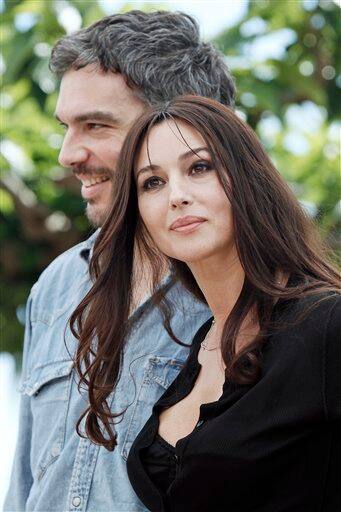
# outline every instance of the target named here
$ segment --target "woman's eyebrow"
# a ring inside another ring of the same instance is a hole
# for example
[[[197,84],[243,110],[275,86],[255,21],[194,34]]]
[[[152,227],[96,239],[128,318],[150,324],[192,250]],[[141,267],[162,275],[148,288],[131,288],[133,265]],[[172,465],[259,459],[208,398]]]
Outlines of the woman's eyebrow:
[[[204,146],[196,148],[192,149],[191,149],[180,155],[178,159],[182,161],[186,159],[191,156],[196,155],[198,152],[203,151],[209,152],[208,148]],[[159,165],[151,164],[149,165],[145,166],[139,170],[136,174],[136,178],[141,174],[145,173],[149,171],[154,171],[160,169]]]
[[[192,148],[187,151],[181,155],[180,155],[178,159],[182,161],[183,160],[184,160],[190,156],[193,156],[193,154],[196,154],[201,151],[205,151],[209,152],[208,148],[204,146],[200,147],[192,149]]]
[[[141,174],[145,173],[149,171],[154,171],[160,168],[159,166],[152,164],[145,166],[139,170],[136,174],[136,178]]]

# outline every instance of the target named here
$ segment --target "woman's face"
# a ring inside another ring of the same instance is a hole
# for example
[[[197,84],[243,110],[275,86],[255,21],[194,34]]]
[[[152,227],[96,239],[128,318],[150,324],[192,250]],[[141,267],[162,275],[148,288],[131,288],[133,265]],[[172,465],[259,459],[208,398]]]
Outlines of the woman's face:
[[[139,212],[148,231],[159,249],[168,256],[187,263],[192,263],[202,261],[213,256],[227,256],[234,247],[233,227],[230,203],[219,181],[217,172],[213,167],[206,143],[198,131],[183,121],[176,121],[181,132],[181,136],[173,120],[168,120],[156,125],[151,129],[147,145],[145,138],[135,164],[135,174],[137,186]]]

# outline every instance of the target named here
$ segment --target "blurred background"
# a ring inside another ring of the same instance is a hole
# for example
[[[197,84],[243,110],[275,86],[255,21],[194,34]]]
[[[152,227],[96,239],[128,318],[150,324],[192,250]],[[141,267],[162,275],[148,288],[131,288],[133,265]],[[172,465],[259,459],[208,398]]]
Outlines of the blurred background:
[[[0,0],[1,26],[0,72],[2,81],[0,99],[1,113],[0,180],[1,250],[1,331],[0,360],[1,396],[0,415],[9,419],[1,427],[0,438],[6,463],[0,470],[0,507],[8,481],[8,473],[15,441],[18,398],[16,391],[22,349],[25,302],[31,287],[41,272],[57,255],[88,236],[91,230],[84,215],[84,205],[80,197],[79,182],[58,165],[57,158],[62,142],[63,133],[53,116],[58,90],[58,83],[47,67],[51,47],[60,36],[88,25],[107,14],[134,9],[150,10],[155,9],[180,10],[195,16],[200,24],[204,39],[213,41],[224,54],[238,86],[237,107],[240,114],[255,129],[277,167],[293,188],[297,196],[316,220],[322,235],[337,254],[341,242],[340,167],[340,93],[341,85],[340,62],[340,6],[335,0],[234,0],[214,1],[127,2],[103,0]]]

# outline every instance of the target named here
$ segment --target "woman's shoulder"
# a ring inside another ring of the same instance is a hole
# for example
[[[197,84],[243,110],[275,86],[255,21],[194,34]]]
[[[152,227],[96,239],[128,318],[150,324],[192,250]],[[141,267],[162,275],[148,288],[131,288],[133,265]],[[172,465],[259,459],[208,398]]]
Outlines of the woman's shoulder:
[[[320,292],[299,298],[292,301],[288,301],[282,309],[282,317],[284,321],[288,319],[295,320],[297,325],[301,324],[306,325],[306,324],[318,322],[320,326],[324,325],[327,326],[328,324],[337,322],[341,312],[341,295],[339,292]]]
[[[326,321],[328,328],[337,333],[339,337],[341,334],[341,293],[333,293],[335,294],[330,294],[322,299],[321,304],[322,312],[326,312]],[[325,304],[322,303],[325,302]]]
[[[278,309],[273,324],[270,328],[270,347],[276,347],[276,353],[282,358],[286,360],[292,358],[296,359],[302,357],[314,361],[319,365],[324,361],[330,346],[332,346],[341,353],[340,335],[341,331],[341,296],[339,293],[329,292],[327,293],[318,293],[308,296],[285,302]]]
[[[307,298],[304,302],[308,308],[308,314],[303,322],[304,330],[300,331],[305,342],[305,347],[312,361],[314,355],[320,355],[320,371],[322,386],[322,392],[324,408],[326,416],[329,420],[341,421],[341,381],[340,377],[341,359],[341,293],[326,293]]]
[[[341,339],[341,293],[323,293],[318,296],[314,296],[307,300],[307,321],[311,323],[314,327],[320,331],[323,336],[323,340],[326,347],[330,346],[332,344],[337,344],[339,351],[341,347],[340,341]]]

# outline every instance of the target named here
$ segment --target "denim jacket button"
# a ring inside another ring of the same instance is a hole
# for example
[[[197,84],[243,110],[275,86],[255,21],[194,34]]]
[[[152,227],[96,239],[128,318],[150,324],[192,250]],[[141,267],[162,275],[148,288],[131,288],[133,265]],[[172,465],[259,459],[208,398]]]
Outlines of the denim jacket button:
[[[81,498],[78,496],[77,496],[73,498],[72,501],[72,505],[75,507],[79,507],[81,503]]]
[[[51,450],[51,454],[54,458],[55,457],[59,455],[61,450],[60,449],[60,445],[57,443],[56,443],[52,446]]]

